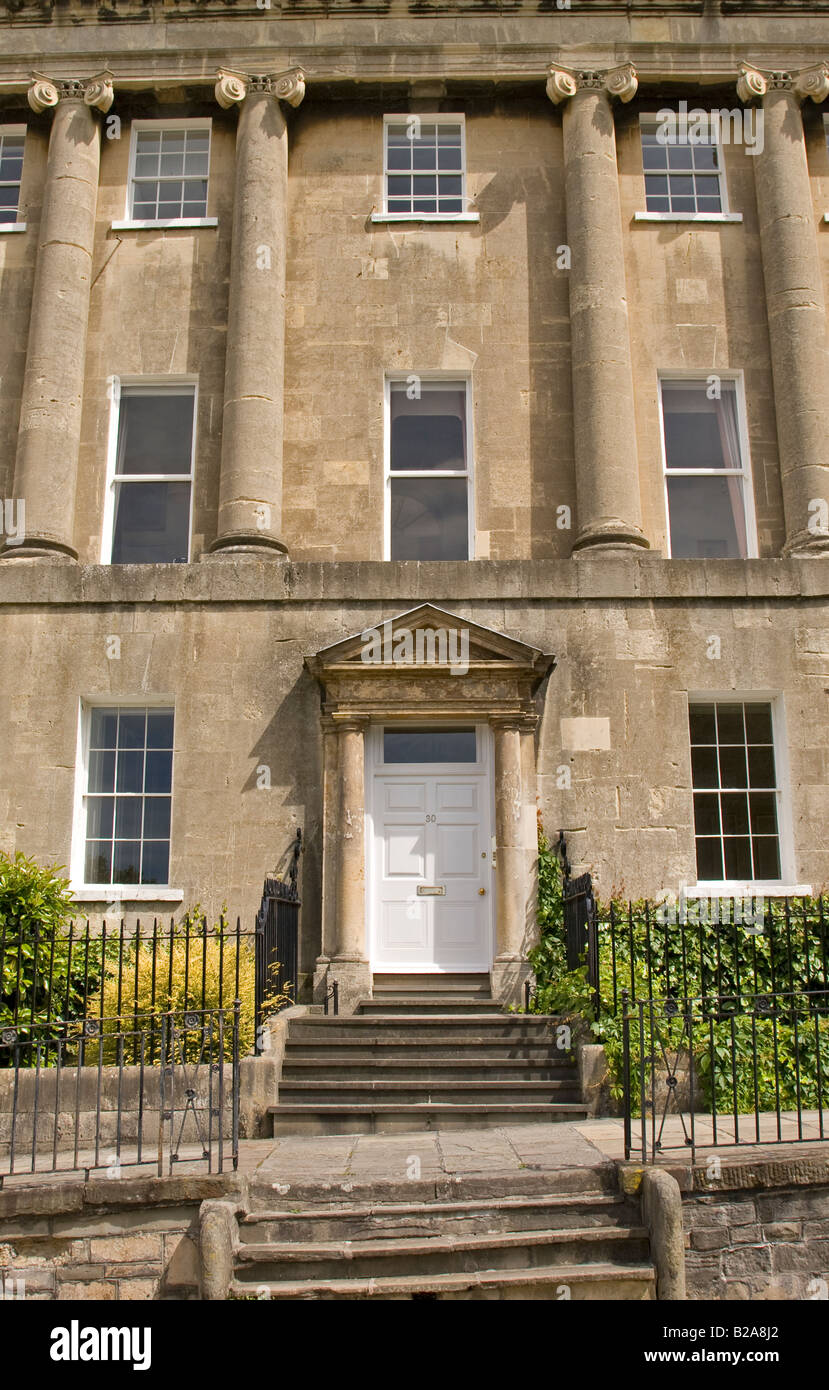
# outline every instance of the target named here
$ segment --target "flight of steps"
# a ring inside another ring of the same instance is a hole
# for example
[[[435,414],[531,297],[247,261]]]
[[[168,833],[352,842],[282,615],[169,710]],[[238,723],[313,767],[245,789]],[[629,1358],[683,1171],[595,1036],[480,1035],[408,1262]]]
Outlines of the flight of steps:
[[[435,1300],[652,1300],[656,1294],[647,1233],[640,1223],[638,1204],[618,1195],[612,1175],[585,1174],[581,1191],[521,1191],[514,1178],[501,1194],[450,1200],[428,1200],[424,1191],[407,1203],[384,1201],[379,1185],[353,1202],[323,1203],[264,1197],[269,1209],[249,1211],[238,1223],[233,1260],[232,1298]],[[554,1175],[547,1175],[547,1187],[555,1187]]]
[[[276,1106],[271,1107],[275,1135],[389,1133],[427,1129],[483,1127],[538,1121],[577,1120],[585,1117],[574,1056],[558,1047],[555,1017],[506,1014],[490,996],[488,976],[389,977],[375,977],[373,998],[362,1001],[356,1014],[344,1018],[311,1014],[290,1021]]]

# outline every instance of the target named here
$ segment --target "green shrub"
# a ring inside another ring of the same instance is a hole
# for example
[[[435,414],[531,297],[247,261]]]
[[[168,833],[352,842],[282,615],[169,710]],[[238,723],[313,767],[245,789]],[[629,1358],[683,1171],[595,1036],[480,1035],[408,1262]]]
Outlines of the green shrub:
[[[0,938],[4,946],[0,968],[0,1025],[11,1023],[16,1015],[23,1022],[43,1023],[51,1012],[61,1014],[67,1003],[76,1016],[83,1013],[83,971],[70,961],[66,930],[74,911],[68,881],[56,865],[46,869],[19,852],[12,856],[0,851]]]

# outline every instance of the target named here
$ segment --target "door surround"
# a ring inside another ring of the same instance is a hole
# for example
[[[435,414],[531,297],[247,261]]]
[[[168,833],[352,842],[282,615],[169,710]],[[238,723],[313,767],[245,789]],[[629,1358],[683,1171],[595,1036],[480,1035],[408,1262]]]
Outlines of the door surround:
[[[322,865],[322,946],[315,973],[315,999],[322,999],[333,981],[338,982],[341,1010],[352,1013],[361,998],[371,997],[372,968],[369,960],[366,855],[366,732],[375,724],[487,724],[492,728],[495,855],[495,952],[491,973],[493,997],[518,1004],[530,969],[526,954],[536,939],[537,814],[535,732],[538,720],[536,690],[555,665],[555,659],[537,648],[427,603],[414,609],[389,618],[378,617],[377,624],[320,650],[306,662],[322,689],[323,786]]]

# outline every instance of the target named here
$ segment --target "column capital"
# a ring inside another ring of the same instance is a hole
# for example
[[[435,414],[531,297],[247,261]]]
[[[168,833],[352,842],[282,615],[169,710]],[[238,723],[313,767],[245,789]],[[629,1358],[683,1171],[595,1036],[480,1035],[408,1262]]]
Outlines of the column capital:
[[[37,115],[48,109],[56,107],[61,100],[83,101],[87,106],[99,109],[103,114],[110,110],[114,100],[113,74],[106,70],[91,78],[73,79],[54,79],[33,71],[27,95],[28,104]]]
[[[602,70],[576,70],[553,65],[548,71],[546,89],[549,99],[557,106],[582,90],[604,91],[611,97],[617,97],[625,104],[635,96],[638,89],[638,76],[632,63],[626,63],[610,69]]]
[[[791,91],[801,102],[810,97],[815,103],[822,103],[829,95],[829,62],[824,61],[798,73],[781,70],[764,70],[747,63],[740,64],[737,82],[737,93],[740,100],[745,103],[763,97],[769,92],[777,90]]]
[[[214,88],[216,101],[224,110],[236,105],[241,105],[248,93],[266,93],[294,107],[300,106],[305,94],[305,74],[301,68],[295,68],[277,74],[253,75],[221,67],[217,72],[217,81]]]

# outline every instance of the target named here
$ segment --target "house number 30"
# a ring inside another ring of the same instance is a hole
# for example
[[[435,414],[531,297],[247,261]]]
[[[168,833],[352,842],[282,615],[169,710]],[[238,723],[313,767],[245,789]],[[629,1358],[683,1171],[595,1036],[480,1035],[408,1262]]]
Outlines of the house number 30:
[[[426,821],[427,823],[436,821],[436,815],[431,814],[426,816]]]

